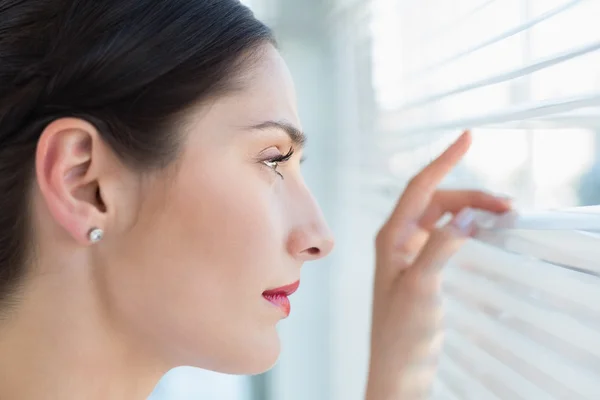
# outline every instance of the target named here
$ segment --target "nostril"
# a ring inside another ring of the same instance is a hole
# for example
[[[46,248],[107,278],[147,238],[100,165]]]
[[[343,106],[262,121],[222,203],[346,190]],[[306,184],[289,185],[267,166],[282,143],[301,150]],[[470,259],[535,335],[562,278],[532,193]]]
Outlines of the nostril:
[[[316,248],[317,247],[312,247],[307,250],[307,253],[312,256],[318,256],[320,253],[320,249]]]

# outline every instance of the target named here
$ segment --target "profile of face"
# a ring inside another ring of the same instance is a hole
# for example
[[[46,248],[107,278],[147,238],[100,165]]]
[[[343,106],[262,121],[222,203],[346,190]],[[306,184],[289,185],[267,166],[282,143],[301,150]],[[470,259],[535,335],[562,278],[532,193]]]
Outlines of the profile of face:
[[[157,171],[137,173],[120,163],[109,147],[100,144],[78,150],[57,151],[53,160],[38,157],[38,170],[42,174],[46,164],[54,162],[75,165],[78,152],[92,152],[87,174],[94,173],[103,205],[101,216],[93,220],[105,230],[104,239],[86,250],[90,253],[94,284],[110,325],[136,345],[149,351],[168,366],[190,365],[228,373],[259,373],[271,367],[277,359],[280,346],[275,324],[287,316],[285,293],[267,295],[272,291],[299,281],[302,263],[324,257],[332,249],[333,241],[319,208],[301,177],[302,140],[292,79],[283,59],[273,46],[265,45],[258,62],[245,72],[241,89],[216,98],[187,112],[180,120],[181,151],[173,165]],[[38,210],[50,210],[45,217],[67,227],[75,223],[56,210],[63,208],[49,178],[49,184],[40,184]],[[53,132],[95,132],[85,121],[69,118],[52,122],[42,137],[40,147],[52,148]],[[73,146],[83,148],[74,133]]]

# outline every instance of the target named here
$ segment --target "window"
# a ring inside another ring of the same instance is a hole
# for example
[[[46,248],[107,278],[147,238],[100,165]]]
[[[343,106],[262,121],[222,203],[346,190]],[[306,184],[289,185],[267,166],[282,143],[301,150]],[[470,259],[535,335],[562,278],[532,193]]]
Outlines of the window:
[[[520,208],[557,208],[600,204],[600,9],[599,0],[308,0],[304,1],[248,0],[258,15],[275,27],[297,82],[304,123],[312,135],[308,145],[328,153],[320,160],[321,153],[310,153],[318,197],[331,198],[334,205],[324,209],[337,237],[337,249],[323,267],[307,266],[303,273],[303,293],[294,294],[295,313],[281,328],[284,353],[280,364],[263,382],[183,368],[165,378],[152,399],[178,398],[363,400],[369,357],[370,304],[374,235],[409,178],[437,154],[465,127],[474,128],[474,148],[444,184],[448,187],[477,187],[514,196]],[[439,400],[489,400],[600,399],[600,243],[595,232],[514,232],[490,235],[469,243],[446,269],[446,295],[449,328],[446,347],[432,399]],[[336,87],[335,99],[330,102],[327,90],[331,80]],[[338,120],[323,125],[331,113]]]
[[[383,217],[412,175],[440,152],[464,128],[473,128],[475,146],[444,184],[448,187],[477,187],[514,196],[518,208],[559,208],[600,204],[600,1],[594,0],[404,0],[371,0],[369,4],[370,32],[368,38],[371,53],[356,54],[356,60],[371,59],[372,106],[362,107],[374,122],[366,129],[376,138],[361,166],[366,177],[360,185],[375,194],[368,199],[369,208]],[[468,243],[447,268],[445,291],[448,313],[448,335],[433,399],[600,399],[600,238],[597,233],[569,231],[514,231],[494,234]],[[596,207],[584,211],[599,213]]]

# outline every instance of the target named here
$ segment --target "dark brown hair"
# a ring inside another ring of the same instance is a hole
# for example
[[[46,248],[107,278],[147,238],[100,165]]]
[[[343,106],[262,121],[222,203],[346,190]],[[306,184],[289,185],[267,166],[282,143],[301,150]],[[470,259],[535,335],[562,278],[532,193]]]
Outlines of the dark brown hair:
[[[22,279],[29,251],[28,196],[32,180],[37,142],[46,125],[55,119],[68,116],[80,117],[95,125],[102,137],[125,162],[136,168],[156,168],[168,164],[177,153],[177,141],[172,133],[179,116],[193,105],[231,89],[233,78],[240,73],[245,60],[266,42],[274,43],[271,31],[254,17],[251,11],[236,0],[0,0],[0,194],[0,301],[9,299]]]

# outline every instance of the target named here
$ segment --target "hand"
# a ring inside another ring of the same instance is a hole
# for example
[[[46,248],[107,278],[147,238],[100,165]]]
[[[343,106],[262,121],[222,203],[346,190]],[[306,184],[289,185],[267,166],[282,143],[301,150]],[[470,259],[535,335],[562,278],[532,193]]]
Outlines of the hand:
[[[437,357],[442,344],[441,269],[467,238],[474,233],[472,209],[476,208],[498,213],[506,212],[511,208],[508,200],[475,191],[442,191],[436,189],[440,182],[464,155],[470,146],[472,136],[466,131],[458,140],[411,181],[388,220],[381,229],[376,240],[376,268],[374,290],[371,341],[371,358],[367,394],[367,400],[407,400],[427,398],[436,372]],[[436,229],[436,223],[446,213],[455,214],[453,220],[446,226]]]

